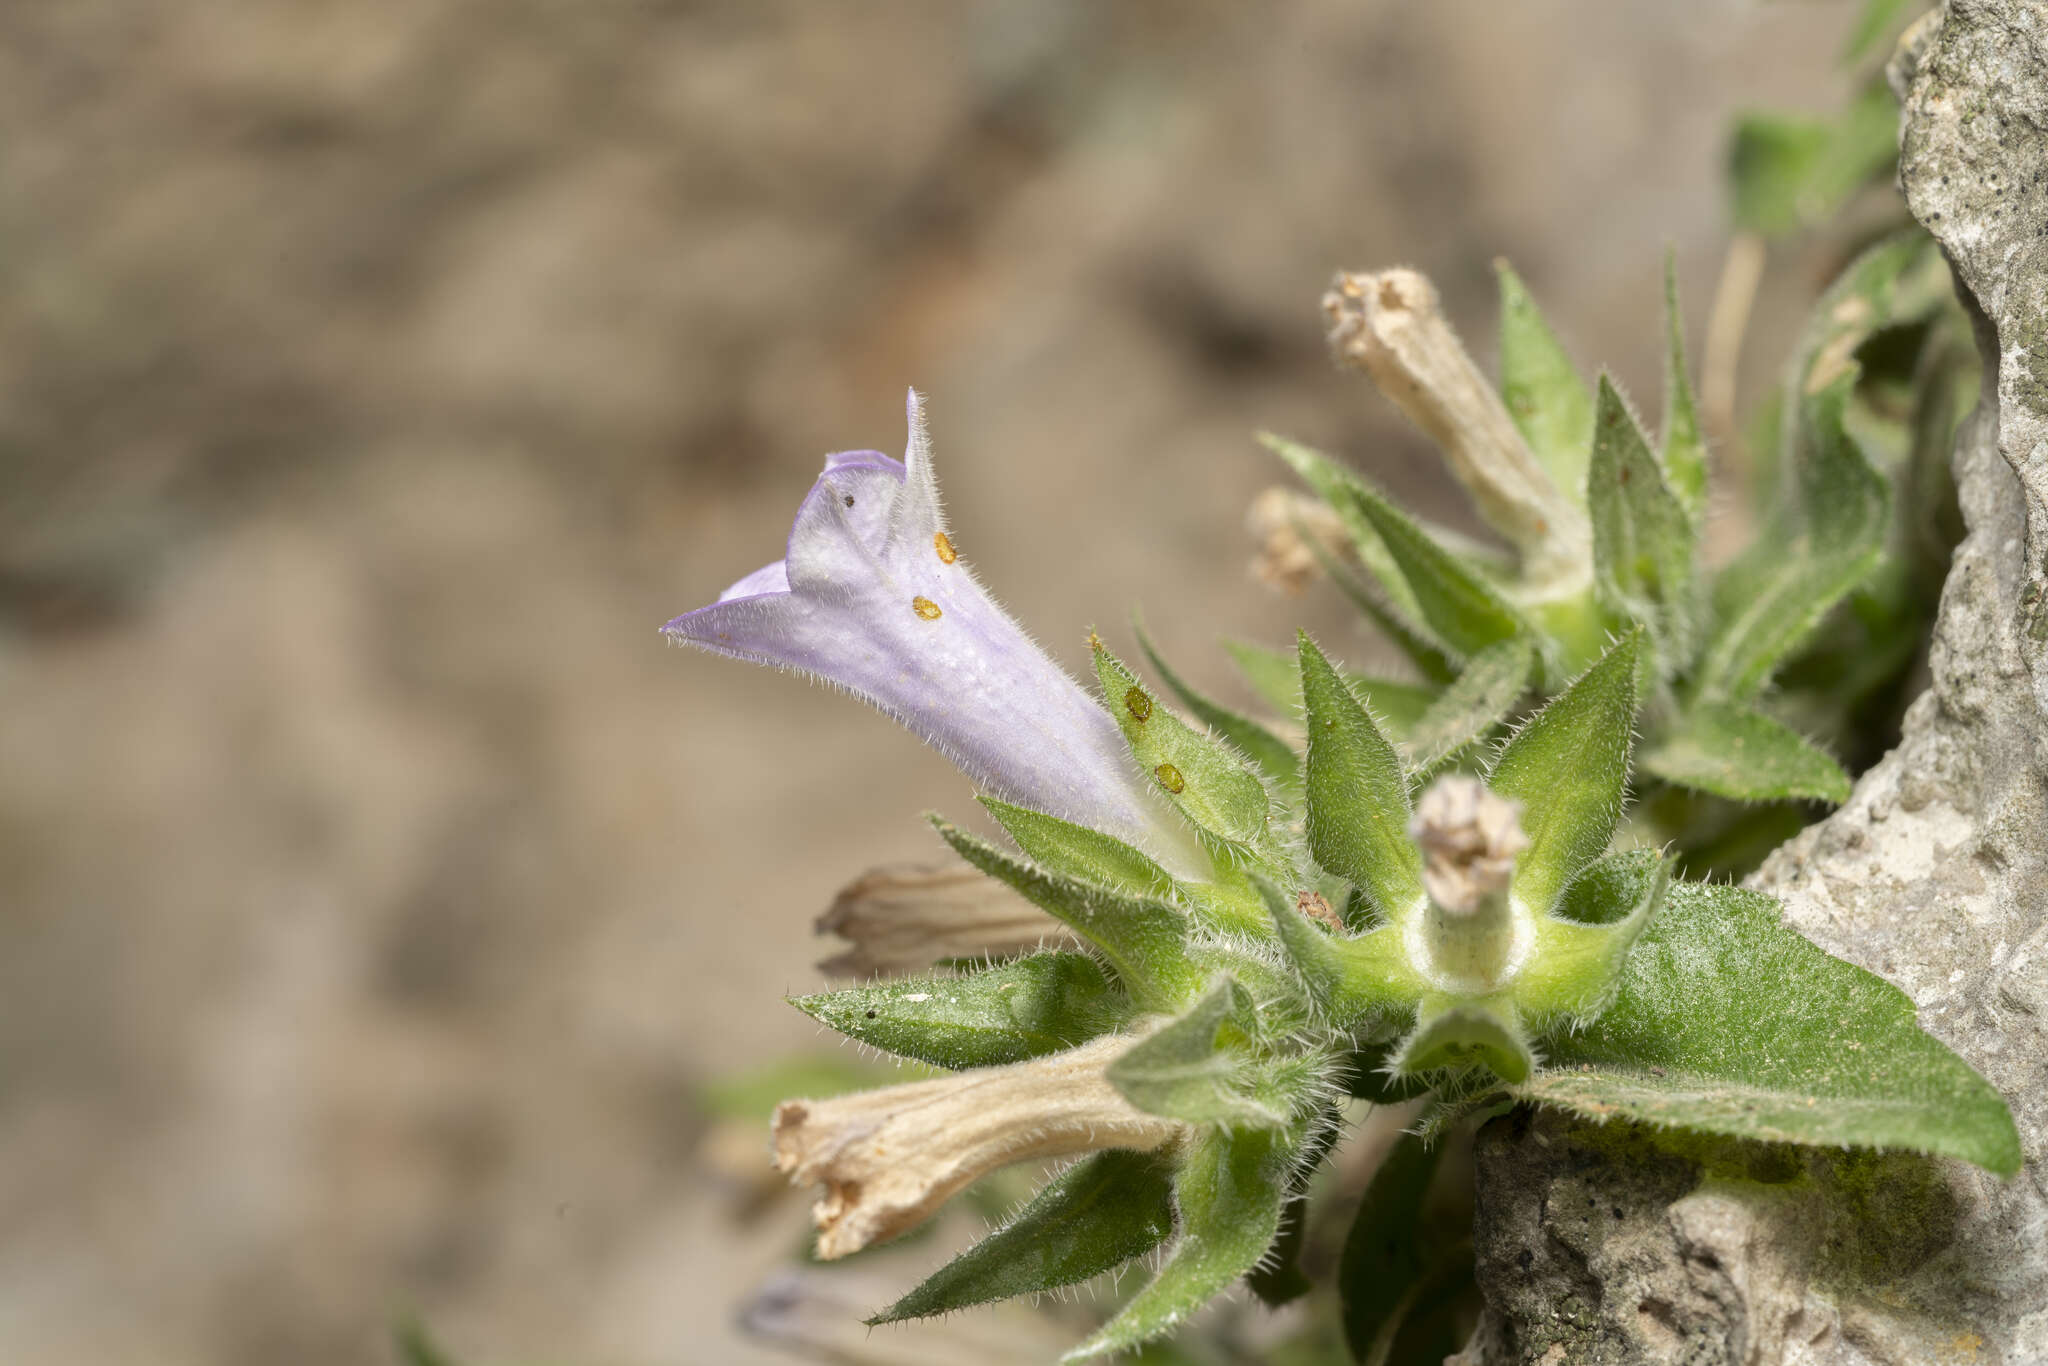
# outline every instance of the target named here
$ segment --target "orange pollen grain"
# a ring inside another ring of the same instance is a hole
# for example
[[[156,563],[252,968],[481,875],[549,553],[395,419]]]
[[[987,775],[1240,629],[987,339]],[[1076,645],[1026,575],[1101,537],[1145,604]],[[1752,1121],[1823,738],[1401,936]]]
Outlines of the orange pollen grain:
[[[927,621],[938,619],[942,614],[940,607],[930,599],[921,595],[913,597],[911,604],[916,615]]]
[[[934,532],[933,540],[937,555],[941,562],[949,565],[954,563],[958,557],[956,550],[945,531]]]

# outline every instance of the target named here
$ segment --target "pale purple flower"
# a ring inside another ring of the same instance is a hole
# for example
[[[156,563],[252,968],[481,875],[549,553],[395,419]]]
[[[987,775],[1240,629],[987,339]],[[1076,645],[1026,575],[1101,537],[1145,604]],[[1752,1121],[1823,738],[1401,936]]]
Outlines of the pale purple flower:
[[[1146,790],[1113,719],[1023,631],[981,587],[954,548],[941,515],[919,396],[912,390],[907,401],[909,436],[903,463],[872,450],[833,454],[802,504],[789,536],[786,557],[740,578],[709,606],[679,616],[662,628],[671,639],[747,660],[805,672],[853,692],[934,745],[988,794],[1103,831],[1147,850],[1174,872],[1205,867],[1193,836]]]

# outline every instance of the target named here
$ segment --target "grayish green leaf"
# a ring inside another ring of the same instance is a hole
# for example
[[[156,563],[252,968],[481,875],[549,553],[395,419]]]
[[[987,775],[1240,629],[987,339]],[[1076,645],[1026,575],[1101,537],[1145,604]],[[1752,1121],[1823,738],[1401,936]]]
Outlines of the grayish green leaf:
[[[971,864],[1008,885],[1062,921],[1101,952],[1120,977],[1126,990],[1141,1007],[1171,1010],[1192,996],[1202,982],[1202,974],[1186,953],[1187,916],[1161,900],[1118,893],[1024,861],[935,816],[931,821],[944,839]]]
[[[953,1310],[1079,1284],[1153,1249],[1170,1233],[1173,1221],[1171,1165],[1158,1154],[1112,1150],[1097,1153],[1065,1169],[1004,1225],[867,1322],[870,1326],[946,1313]]]
[[[1532,911],[1547,912],[1567,883],[1606,849],[1621,811],[1636,707],[1640,628],[1622,637],[1606,655],[1516,733],[1495,763],[1486,781],[1496,794],[1522,803],[1522,825],[1531,845],[1519,858],[1512,890]]]
[[[1131,998],[1111,985],[1096,961],[1081,953],[1045,951],[970,974],[892,980],[874,985],[792,998],[791,1005],[843,1034],[890,1053],[953,1069],[1000,1065],[1060,1051],[1121,1027],[1136,1014]]]
[[[1495,260],[1500,292],[1500,355],[1502,396],[1513,418],[1536,457],[1556,483],[1576,500],[1583,501],[1594,412],[1585,384],[1523,284],[1504,259]]]
[[[1181,1235],[1158,1274],[1105,1327],[1062,1360],[1070,1363],[1132,1348],[1170,1331],[1258,1262],[1275,1238],[1287,1192],[1288,1151],[1281,1136],[1261,1130],[1230,1134],[1211,1129],[1193,1142],[1175,1182]]]
[[[2020,1169],[2018,1135],[2003,1098],[1962,1060],[1917,1027],[1911,999],[1886,981],[1827,954],[1781,923],[1781,908],[1769,897],[1728,886],[1678,883],[1631,953],[1615,1003],[1586,1031],[1555,1039],[1551,1066],[1517,1089],[1522,1096],[1602,1119],[1623,1117],[1766,1141],[1912,1150],[1959,1158],[2004,1175]]]
[[[1803,799],[1841,804],[1850,794],[1850,778],[1833,759],[1790,728],[1751,708],[1730,703],[1702,702],[1685,711],[1642,759],[1643,770],[1668,782],[1736,800],[1751,801]]]
[[[1290,787],[1299,781],[1299,760],[1292,747],[1259,723],[1217,703],[1191,688],[1164,660],[1134,616],[1133,630],[1152,667],[1198,719],[1252,760],[1273,783]]]
[[[1424,622],[1450,649],[1469,656],[1503,640],[1530,633],[1527,622],[1482,573],[1437,543],[1423,528],[1371,486],[1357,480],[1346,492],[1360,512],[1374,527],[1411,588]]]
[[[1384,911],[1408,907],[1421,895],[1420,857],[1406,831],[1410,812],[1405,774],[1399,757],[1320,649],[1302,632],[1297,645],[1308,735],[1305,760],[1306,830],[1310,853],[1325,870],[1353,882]]]
[[[1412,622],[1423,617],[1420,604],[1372,521],[1363,515],[1353,493],[1364,485],[1357,475],[1324,453],[1273,433],[1259,433],[1258,440],[1290,465],[1307,485],[1336,513],[1351,536],[1360,562],[1381,586],[1395,615]],[[1312,535],[1306,539],[1311,548],[1320,551],[1320,543]]]

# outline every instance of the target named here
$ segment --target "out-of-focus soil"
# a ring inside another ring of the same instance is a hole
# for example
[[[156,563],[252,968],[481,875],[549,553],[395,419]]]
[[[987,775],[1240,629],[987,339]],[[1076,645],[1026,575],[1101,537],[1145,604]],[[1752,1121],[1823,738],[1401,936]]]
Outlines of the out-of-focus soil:
[[[690,4],[656,0],[28,0],[0,8],[0,1357],[15,1366],[305,1366],[382,1360],[392,1313],[416,1306],[470,1362],[743,1363],[781,1359],[736,1334],[731,1306],[797,1245],[795,1204],[740,1225],[741,1191],[705,1168],[699,1082],[826,1043],[777,997],[816,984],[809,923],[839,883],[873,863],[934,853],[919,810],[969,808],[969,786],[885,722],[822,688],[661,647],[654,628],[772,556],[824,450],[900,446],[904,386],[926,390],[953,523],[982,576],[1070,664],[1091,622],[1118,636],[1133,603],[1194,677],[1228,692],[1217,632],[1283,642],[1298,622],[1361,662],[1374,652],[1329,595],[1282,601],[1246,581],[1241,509],[1279,470],[1248,435],[1266,426],[1345,452],[1439,518],[1462,518],[1454,491],[1384,403],[1324,361],[1315,299],[1332,268],[1409,262],[1430,271],[1482,355],[1491,352],[1491,258],[1510,255],[1586,364],[1610,366],[1654,410],[1659,253],[1675,242],[1697,336],[1726,234],[1718,176],[1726,117],[1743,103],[1835,104],[1843,5],[1375,4]],[[1768,276],[1749,355],[1759,376],[1812,283],[1790,257]]]

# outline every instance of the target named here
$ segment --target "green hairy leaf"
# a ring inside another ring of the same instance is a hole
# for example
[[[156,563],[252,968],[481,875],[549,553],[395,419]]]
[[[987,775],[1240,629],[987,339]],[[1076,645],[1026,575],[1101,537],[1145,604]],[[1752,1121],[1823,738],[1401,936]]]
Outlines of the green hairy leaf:
[[[1257,1263],[1275,1239],[1287,1193],[1288,1152],[1280,1136],[1259,1130],[1232,1134],[1210,1129],[1193,1142],[1178,1175],[1175,1189],[1181,1233],[1161,1271],[1100,1331],[1062,1359],[1071,1363],[1132,1348],[1171,1330]]]
[[[1165,1239],[1173,1225],[1171,1164],[1157,1155],[1110,1149],[1088,1157],[1061,1172],[1009,1221],[867,1322],[871,1326],[941,1314],[962,1308],[1079,1284],[1149,1251]]]
[[[1512,890],[1531,910],[1548,910],[1566,884],[1606,849],[1621,811],[1637,700],[1637,675],[1642,633],[1640,629],[1623,636],[1599,661],[1515,734],[1495,763],[1486,781],[1495,793],[1522,803],[1522,826],[1531,843],[1518,861]]]
[[[1354,1360],[1367,1366],[1399,1366],[1391,1350],[1426,1278],[1421,1210],[1443,1149],[1441,1145],[1427,1145],[1413,1133],[1403,1133],[1385,1156],[1366,1189],[1343,1247],[1338,1272],[1345,1339]]]
[[[1593,424],[1593,408],[1583,381],[1523,284],[1503,258],[1494,262],[1499,282],[1501,391],[1508,410],[1540,463],[1562,490],[1579,499],[1585,486],[1588,450]]]
[[[1850,795],[1850,778],[1832,758],[1782,723],[1746,706],[1706,701],[1686,711],[1642,759],[1643,770],[1667,782],[1735,800],[1758,801],[1805,799],[1840,804]]]
[[[1129,997],[1111,985],[1099,965],[1085,954],[1049,950],[971,974],[907,979],[790,999],[798,1009],[851,1038],[894,1054],[956,1070],[1015,1062],[1063,1050],[1120,1027],[1131,1019],[1135,1009]]]
[[[1251,1095],[1244,1054],[1231,1046],[1229,1036],[1243,1040],[1236,1021],[1256,1017],[1248,996],[1226,974],[1178,1018],[1140,1041],[1109,1066],[1106,1076],[1127,1099],[1144,1111],[1201,1124],[1277,1129],[1285,1125],[1289,1117]]]
[[[1535,1066],[1532,1047],[1517,1023],[1489,1005],[1473,1002],[1426,1006],[1416,1027],[1397,1049],[1390,1063],[1396,1073],[1408,1075],[1462,1072],[1474,1066],[1483,1066],[1509,1084],[1526,1080]]]
[[[1224,843],[1248,850],[1266,842],[1270,799],[1263,783],[1233,750],[1193,728],[1158,703],[1136,676],[1098,641],[1093,642],[1095,669],[1106,699],[1134,757],[1152,775],[1154,784],[1195,826]]]
[[[1110,836],[1044,813],[982,795],[978,799],[1030,859],[1046,867],[1087,882],[1161,900],[1171,900],[1175,893],[1175,880],[1145,853]]]
[[[1305,770],[1307,840],[1312,856],[1326,870],[1359,886],[1384,912],[1409,906],[1421,895],[1420,857],[1405,831],[1410,813],[1406,780],[1400,758],[1320,650],[1304,632],[1297,641],[1308,731]]]
[[[1011,887],[1070,926],[1081,937],[1101,951],[1138,1005],[1154,1009],[1171,1009],[1193,996],[1203,977],[1186,952],[1187,917],[1173,907],[1156,899],[1123,895],[1014,858],[992,844],[934,816],[933,826],[968,862]]]
[[[1520,613],[1477,570],[1439,544],[1422,527],[1374,489],[1360,481],[1346,488],[1346,494],[1374,527],[1411,588],[1425,623],[1451,649],[1468,656],[1496,643],[1530,632]]]
[[[2001,1096],[1962,1060],[1917,1027],[1912,1001],[1894,985],[1827,954],[1782,923],[1772,898],[1728,886],[1678,883],[1631,953],[1615,1001],[1588,1030],[1556,1038],[1550,1067],[1517,1089],[1525,1098],[1555,1104],[1595,1118],[1626,1117],[1731,1136],[1816,1145],[1903,1149],[1959,1158],[2004,1175],[2018,1170],[2022,1157],[2012,1118]]]
[[[1284,891],[1266,879],[1254,878],[1286,953],[1318,1008],[1340,1029],[1352,1029],[1375,1016],[1406,1009],[1426,987],[1415,974],[1396,926],[1382,926],[1355,937],[1335,937],[1310,920]]]
[[[1259,723],[1218,704],[1193,689],[1165,662],[1140,624],[1134,620],[1133,629],[1142,649],[1153,668],[1195,716],[1217,734],[1234,745],[1256,764],[1273,783],[1290,786],[1299,780],[1299,766],[1297,756],[1289,745]]]
[[[1638,874],[1625,907],[1601,906],[1594,922],[1578,922],[1553,915],[1537,918],[1533,958],[1512,986],[1513,999],[1533,1026],[1544,1031],[1565,1023],[1581,1025],[1598,1017],[1613,999],[1626,958],[1661,903],[1670,877],[1667,863],[1655,854],[1646,864],[1633,860],[1626,866]]]
[[[1491,646],[1473,656],[1458,679],[1448,686],[1408,732],[1407,745],[1419,782],[1438,769],[1454,761],[1486,737],[1504,719],[1527,688],[1536,653],[1524,640],[1514,639]]]
[[[1587,489],[1592,523],[1597,580],[1602,593],[1624,614],[1649,626],[1659,647],[1659,664],[1667,674],[1690,655],[1694,619],[1696,527],[1687,506],[1673,493],[1633,414],[1607,375],[1599,378],[1594,440]]]

